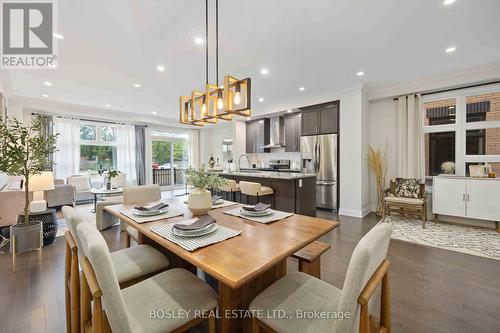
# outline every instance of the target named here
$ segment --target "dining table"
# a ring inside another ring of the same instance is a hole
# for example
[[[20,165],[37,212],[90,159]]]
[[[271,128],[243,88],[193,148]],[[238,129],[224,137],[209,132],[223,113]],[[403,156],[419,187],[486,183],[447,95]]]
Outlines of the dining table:
[[[169,209],[181,212],[181,216],[144,223],[139,223],[120,212],[132,209],[137,205],[118,204],[104,207],[104,211],[111,214],[130,226],[138,230],[138,243],[151,245],[163,252],[169,260],[172,267],[181,267],[196,272],[196,268],[217,279],[219,332],[251,332],[251,318],[248,308],[252,300],[267,287],[287,274],[287,259],[296,252],[337,227],[339,222],[295,214],[284,219],[266,224],[259,223],[240,217],[224,214],[225,210],[235,209],[239,204],[211,210],[207,213],[214,218],[217,224],[241,232],[238,236],[207,246],[190,251],[170,241],[151,230],[154,226],[167,223],[174,223],[194,217],[185,202],[187,196],[161,200],[169,204]]]

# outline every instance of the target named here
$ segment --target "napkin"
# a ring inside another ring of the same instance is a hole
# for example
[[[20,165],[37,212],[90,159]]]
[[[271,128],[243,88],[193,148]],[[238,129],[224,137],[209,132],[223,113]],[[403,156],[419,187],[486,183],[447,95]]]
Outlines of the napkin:
[[[255,206],[243,206],[242,208],[247,211],[251,211],[258,212],[264,211],[270,208],[270,205],[258,202]]]
[[[164,208],[169,206],[169,205],[163,202],[159,202],[149,205],[143,206],[139,206],[135,207],[136,210],[143,211],[156,211]]]
[[[179,230],[190,230],[188,231],[198,230],[206,227],[211,224],[215,223],[216,221],[215,219],[208,215],[204,215],[196,220],[194,223],[186,225],[187,224],[175,224],[174,227],[175,228]]]

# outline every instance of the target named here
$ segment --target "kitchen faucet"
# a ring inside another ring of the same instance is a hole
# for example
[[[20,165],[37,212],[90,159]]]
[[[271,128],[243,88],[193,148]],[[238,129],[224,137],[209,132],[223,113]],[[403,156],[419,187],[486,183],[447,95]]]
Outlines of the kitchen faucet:
[[[238,171],[237,169],[238,173],[241,169],[241,159],[242,157],[246,157],[246,158],[248,162],[248,164],[250,164],[250,160],[248,156],[245,154],[241,154],[238,160]]]

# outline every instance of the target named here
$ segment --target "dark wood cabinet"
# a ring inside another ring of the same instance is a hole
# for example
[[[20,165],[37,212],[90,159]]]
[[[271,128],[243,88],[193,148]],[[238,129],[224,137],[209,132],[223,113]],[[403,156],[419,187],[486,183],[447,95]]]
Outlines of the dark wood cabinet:
[[[338,133],[338,122],[339,102],[333,102],[301,108],[302,118],[301,126],[302,124],[301,134],[302,136],[313,135],[317,135]]]
[[[284,121],[285,133],[285,152],[296,152],[300,151],[301,122],[301,114],[293,114],[295,115],[286,116]]]
[[[265,126],[269,127],[269,119],[264,119],[258,120],[251,122],[246,122],[246,153],[256,153],[269,152],[269,148],[268,150],[261,147],[269,143],[269,131],[265,131]]]

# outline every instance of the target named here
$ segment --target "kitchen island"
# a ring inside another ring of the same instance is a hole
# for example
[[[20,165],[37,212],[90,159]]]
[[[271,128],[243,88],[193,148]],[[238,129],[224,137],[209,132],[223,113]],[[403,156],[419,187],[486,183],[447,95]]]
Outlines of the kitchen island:
[[[238,182],[243,181],[256,182],[272,188],[274,192],[274,209],[315,217],[316,215],[316,174],[310,174],[291,172],[275,172],[252,170],[242,170],[238,172],[221,171],[217,172],[220,176],[228,179],[232,179]],[[235,199],[246,204],[247,196],[240,196],[238,192]],[[267,197],[263,197],[259,200],[267,203],[271,203],[271,199]],[[249,203],[255,203],[255,198],[248,197]]]

